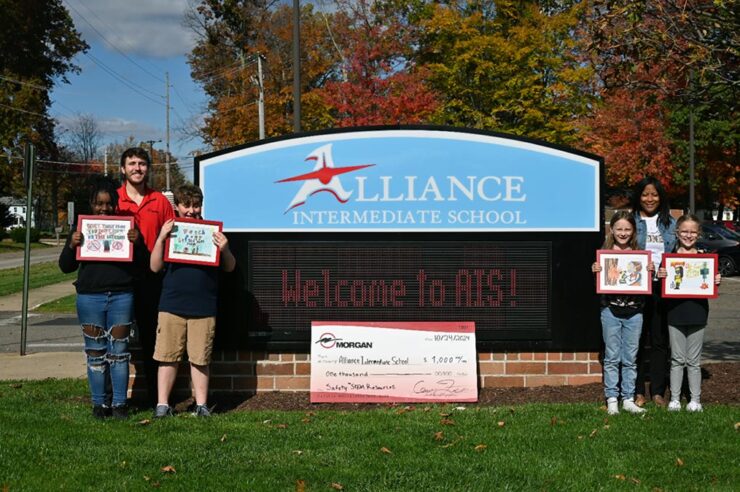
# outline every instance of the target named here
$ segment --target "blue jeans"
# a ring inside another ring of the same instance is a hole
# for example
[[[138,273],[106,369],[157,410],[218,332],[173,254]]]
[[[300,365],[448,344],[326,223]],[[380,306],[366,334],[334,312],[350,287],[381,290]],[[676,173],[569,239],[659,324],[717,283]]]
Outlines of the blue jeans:
[[[111,395],[105,393],[108,379],[112,387],[112,405],[121,406],[126,404],[128,387],[130,354],[128,350],[129,335],[133,319],[133,292],[107,292],[107,293],[77,294],[77,312],[79,322],[82,326],[87,362],[87,373],[92,402],[95,406],[108,404],[111,399]]]
[[[636,314],[629,318],[621,318],[614,316],[609,308],[602,308],[601,315],[602,331],[605,348],[603,367],[603,377],[605,394],[606,398],[619,397],[620,362],[621,364],[621,399],[629,399],[634,398],[636,375],[637,377],[636,360],[642,327],[642,313]]]

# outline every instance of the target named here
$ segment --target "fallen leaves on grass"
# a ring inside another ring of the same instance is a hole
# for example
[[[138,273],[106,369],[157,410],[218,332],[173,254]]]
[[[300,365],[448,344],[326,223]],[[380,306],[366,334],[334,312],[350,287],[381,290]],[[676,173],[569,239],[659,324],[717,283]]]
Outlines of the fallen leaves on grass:
[[[20,389],[24,386],[22,384],[18,383],[14,384],[11,384],[10,387],[14,389]]]
[[[679,457],[680,458],[676,458],[676,466],[681,467],[685,464],[683,460]]]
[[[305,480],[296,480],[296,484],[295,489],[296,492],[305,492],[305,487],[306,485]]]
[[[173,466],[169,465],[168,465],[161,468],[160,471],[164,473],[176,473],[176,470]]]
[[[596,433],[597,435],[598,429],[593,429],[589,436],[591,438],[595,437]]]
[[[740,429],[740,422],[736,422],[734,425],[734,429],[737,431],[739,431]]]
[[[148,425],[152,422],[151,421],[150,419],[145,419],[138,421],[137,424],[143,426]]]
[[[483,444],[479,444],[475,446],[474,450],[477,452],[483,452],[486,448],[487,450],[487,445]]]
[[[302,423],[307,424],[311,422],[311,419],[307,417],[301,420]]]
[[[615,478],[619,480],[626,480],[626,476],[622,474],[616,474],[618,475],[614,475],[614,479]]]
[[[505,426],[505,421],[498,421],[497,424],[499,428],[501,428]]]
[[[344,489],[343,485],[339,483],[335,482],[334,481],[331,485],[331,488],[335,490],[340,490],[340,491]]]
[[[440,424],[443,425],[454,426],[455,424],[454,420],[453,420],[449,418],[443,418],[442,420],[441,418]]]
[[[440,446],[442,448],[448,448],[453,446],[462,441],[463,437],[461,436],[458,437],[458,438],[451,442],[447,444]]]
[[[220,438],[220,442],[224,443],[227,439],[227,435],[226,434],[222,434],[224,435]]]
[[[276,423],[275,428],[281,429],[285,429],[289,426],[287,424],[281,423],[282,424],[277,424]]]
[[[558,422],[558,418],[556,416],[552,416],[550,421],[550,425],[553,426],[555,426]]]
[[[434,440],[436,441],[440,441],[444,440],[444,436],[442,431],[437,431],[439,432],[435,432],[434,436]]]
[[[640,484],[642,482],[639,479],[632,477],[631,476],[630,481],[636,484]]]
[[[292,453],[298,455],[302,455],[303,453],[303,451],[301,450],[293,450]]]
[[[392,452],[386,447],[381,447],[379,451],[385,454],[392,454]]]

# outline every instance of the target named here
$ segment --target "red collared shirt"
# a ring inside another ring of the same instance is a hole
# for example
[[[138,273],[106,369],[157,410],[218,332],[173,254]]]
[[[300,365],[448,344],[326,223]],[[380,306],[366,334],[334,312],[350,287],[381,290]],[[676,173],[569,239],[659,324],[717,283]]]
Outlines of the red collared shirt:
[[[128,196],[125,182],[118,190],[119,199],[118,204],[119,215],[128,216],[133,216],[137,227],[141,234],[148,250],[151,252],[161,229],[164,223],[168,220],[175,218],[174,211],[172,205],[166,197],[161,193],[152,189],[146,188],[141,204],[138,205]]]

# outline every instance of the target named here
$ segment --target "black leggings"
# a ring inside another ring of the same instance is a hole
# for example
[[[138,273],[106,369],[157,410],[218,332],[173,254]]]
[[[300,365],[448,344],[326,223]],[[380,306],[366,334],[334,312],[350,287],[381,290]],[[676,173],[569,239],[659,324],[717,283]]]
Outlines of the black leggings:
[[[653,282],[653,295],[647,297],[643,316],[643,324],[637,362],[636,394],[646,395],[645,386],[646,381],[650,381],[650,396],[660,395],[664,396],[667,389],[670,359],[669,340],[667,324],[665,303],[660,296],[660,282]]]

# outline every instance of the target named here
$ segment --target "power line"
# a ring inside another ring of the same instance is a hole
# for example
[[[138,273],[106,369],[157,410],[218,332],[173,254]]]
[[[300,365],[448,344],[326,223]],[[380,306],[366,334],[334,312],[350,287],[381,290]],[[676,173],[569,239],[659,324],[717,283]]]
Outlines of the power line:
[[[0,106],[14,111],[25,113],[37,116],[45,117],[49,117],[49,115],[47,115],[30,111],[25,110],[0,103]]]
[[[117,80],[125,85],[129,88],[143,97],[156,104],[163,106],[166,105],[162,102],[154,99],[148,95],[137,89],[132,83],[122,76],[118,74],[112,69],[108,67],[102,62],[98,60],[92,55],[88,53],[85,53],[93,62]],[[147,89],[143,89],[149,92],[155,94]]]
[[[159,81],[164,83],[164,80],[153,74],[130,57],[104,36],[92,23],[73,6],[72,6],[68,0],[65,0],[65,3],[78,15],[99,35],[102,40],[132,63],[149,75]],[[86,6],[87,10],[92,12],[87,6]]]

